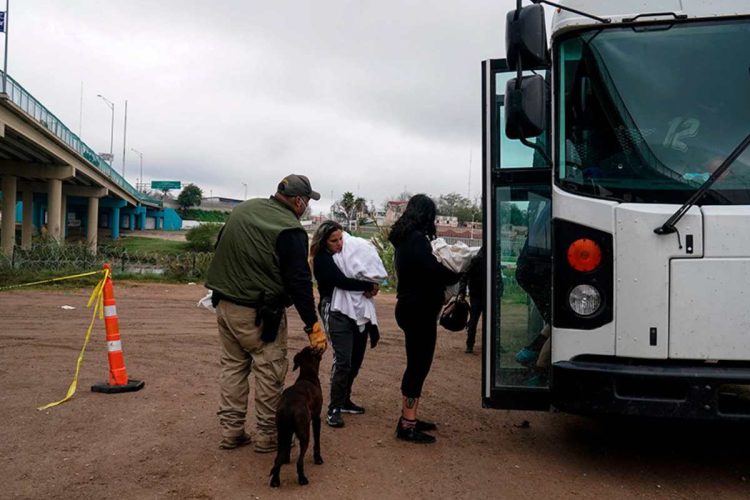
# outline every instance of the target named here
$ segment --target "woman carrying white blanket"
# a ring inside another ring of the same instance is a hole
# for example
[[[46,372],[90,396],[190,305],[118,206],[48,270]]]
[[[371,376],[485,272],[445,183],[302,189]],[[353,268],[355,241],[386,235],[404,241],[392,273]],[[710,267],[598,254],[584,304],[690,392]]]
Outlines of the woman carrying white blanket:
[[[310,252],[320,297],[319,312],[333,348],[334,356],[331,379],[331,392],[326,422],[333,427],[342,427],[344,423],[342,413],[361,414],[366,410],[351,401],[352,386],[363,360],[369,334],[371,347],[375,347],[379,339],[374,305],[371,299],[379,292],[376,273],[371,272],[373,262],[360,262],[360,253],[341,252],[345,247],[344,233],[340,224],[333,221],[326,221],[320,225],[313,237]],[[359,246],[355,243],[351,245],[352,249]],[[349,277],[342,269],[350,271]],[[335,300],[337,307],[332,307]]]

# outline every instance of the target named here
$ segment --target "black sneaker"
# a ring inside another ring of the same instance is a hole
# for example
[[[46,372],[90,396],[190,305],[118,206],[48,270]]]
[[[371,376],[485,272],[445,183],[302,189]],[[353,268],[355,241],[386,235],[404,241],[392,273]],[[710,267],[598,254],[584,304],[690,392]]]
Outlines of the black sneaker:
[[[329,426],[339,428],[344,426],[344,421],[340,409],[336,408],[335,409],[329,410],[327,414],[326,421]]]
[[[434,423],[427,421],[419,420],[419,418],[416,422],[416,426],[415,427],[417,431],[425,432],[426,431],[433,431],[437,430],[437,425]]]
[[[349,399],[340,409],[341,413],[354,414],[365,414],[365,408],[354,403]]]
[[[471,354],[474,352],[473,346],[467,346],[464,353]]]
[[[419,430],[415,427],[409,428],[402,428],[399,424],[396,434],[398,439],[411,442],[423,444],[430,444],[435,442],[436,438]]]

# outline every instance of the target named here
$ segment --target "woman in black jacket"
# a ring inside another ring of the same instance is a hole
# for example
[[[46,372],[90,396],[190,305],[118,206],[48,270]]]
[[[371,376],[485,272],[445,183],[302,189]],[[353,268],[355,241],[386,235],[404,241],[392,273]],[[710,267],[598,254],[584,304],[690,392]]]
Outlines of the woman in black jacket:
[[[402,413],[397,426],[397,437],[403,440],[420,443],[434,443],[435,437],[424,432],[437,429],[435,424],[417,419],[417,410],[424,382],[429,372],[434,355],[437,333],[437,320],[444,301],[444,291],[446,286],[457,282],[460,276],[440,264],[433,254],[430,242],[436,235],[435,221],[436,213],[435,203],[425,194],[417,194],[410,199],[404,212],[392,227],[389,237],[395,248],[395,266],[398,279],[396,308],[395,313],[398,325],[404,331],[407,365],[401,382],[402,402]]]
[[[343,230],[341,225],[334,221],[325,221],[318,228],[312,239],[310,252],[320,297],[319,312],[334,352],[333,366],[330,385],[330,399],[326,422],[333,427],[344,427],[342,413],[363,414],[365,409],[351,401],[352,386],[363,361],[369,331],[372,348],[377,344],[379,335],[375,326],[368,323],[365,328],[360,329],[355,320],[337,311],[330,310],[334,288],[352,291],[363,291],[368,298],[376,295],[379,287],[376,283],[346,277],[336,264],[332,256],[343,249]]]

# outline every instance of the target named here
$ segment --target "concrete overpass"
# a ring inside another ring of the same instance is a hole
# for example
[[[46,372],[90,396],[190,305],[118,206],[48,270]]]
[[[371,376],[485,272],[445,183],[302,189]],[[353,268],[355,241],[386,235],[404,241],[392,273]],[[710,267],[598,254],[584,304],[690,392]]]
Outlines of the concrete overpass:
[[[146,216],[152,217],[157,230],[164,215],[160,201],[149,197],[138,191],[76,136],[56,117],[13,79],[8,77],[6,94],[0,93],[0,170],[2,198],[2,222],[0,226],[0,250],[6,255],[11,255],[16,244],[16,221],[21,220],[21,247],[31,246],[33,235],[42,232],[58,242],[64,242],[70,224],[86,228],[86,242],[92,252],[96,251],[98,227],[110,228],[113,239],[119,237],[120,228],[146,229]]]

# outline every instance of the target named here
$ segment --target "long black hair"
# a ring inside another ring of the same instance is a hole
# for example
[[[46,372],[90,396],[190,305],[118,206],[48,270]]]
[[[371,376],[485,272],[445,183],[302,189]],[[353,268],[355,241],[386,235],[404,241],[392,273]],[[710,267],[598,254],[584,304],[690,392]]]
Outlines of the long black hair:
[[[434,201],[428,196],[424,194],[417,194],[410,198],[404,212],[401,216],[394,224],[389,235],[389,240],[395,245],[400,244],[409,233],[416,231],[422,232],[431,240],[436,237],[436,229],[435,225],[436,211],[436,206]]]

